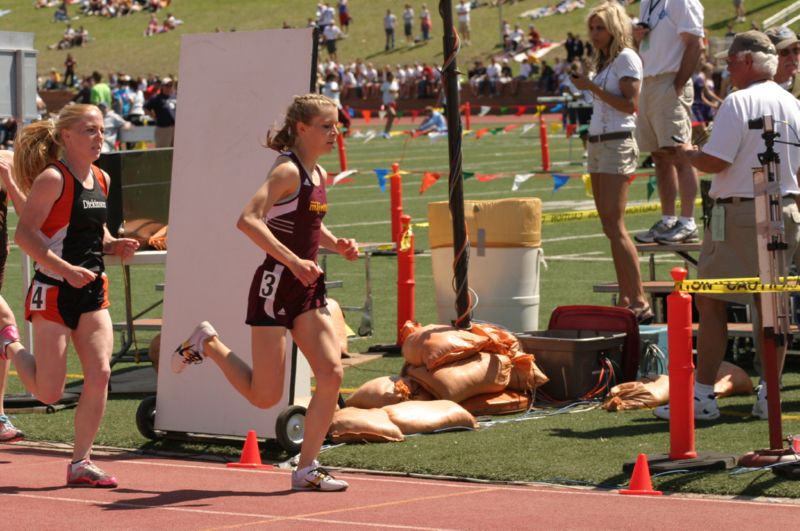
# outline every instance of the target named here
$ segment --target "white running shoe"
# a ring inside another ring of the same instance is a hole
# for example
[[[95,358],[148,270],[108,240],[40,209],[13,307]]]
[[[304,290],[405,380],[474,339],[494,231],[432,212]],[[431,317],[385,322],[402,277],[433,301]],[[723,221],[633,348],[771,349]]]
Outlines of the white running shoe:
[[[342,480],[336,479],[315,460],[310,466],[293,471],[292,476],[292,490],[299,491],[341,491],[348,488],[348,483]]]
[[[194,330],[189,338],[180,345],[172,354],[172,371],[177,374],[180,373],[189,365],[202,363],[204,358],[203,347],[205,341],[212,337],[218,336],[217,332],[208,321],[202,321]]]
[[[694,414],[695,420],[714,420],[720,417],[720,412],[715,395],[711,395],[705,398],[694,396]],[[660,419],[666,420],[670,420],[670,405],[668,404],[654,408],[653,414]]]
[[[757,397],[751,412],[752,416],[762,420],[768,420],[768,404],[766,392],[766,384],[762,384],[756,387]]]

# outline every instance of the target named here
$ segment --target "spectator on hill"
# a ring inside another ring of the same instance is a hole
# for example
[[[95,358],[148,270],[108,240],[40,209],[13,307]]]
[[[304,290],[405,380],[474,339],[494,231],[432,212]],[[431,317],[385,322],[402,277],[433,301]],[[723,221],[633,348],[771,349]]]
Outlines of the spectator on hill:
[[[426,4],[422,4],[420,12],[420,25],[422,37],[422,41],[427,41],[431,39],[430,33],[432,28],[432,20],[430,12]]]
[[[102,81],[102,75],[98,71],[94,71],[91,76],[91,86],[90,103],[97,105],[101,102],[103,102],[110,106],[112,102],[111,90],[108,84]]]
[[[147,27],[144,34],[146,36],[151,36],[161,32],[161,27],[158,20],[156,14],[151,14]]]
[[[122,117],[129,116],[133,95],[130,88],[130,77],[124,74],[119,77],[114,90],[112,92],[112,109]]]
[[[323,33],[323,37],[330,60],[335,62],[337,59],[337,40],[342,39],[343,34],[339,27],[334,22],[325,27]]]
[[[471,4],[465,0],[459,0],[456,10],[458,25],[458,31],[462,42],[466,45],[470,45],[470,18]]]
[[[509,38],[510,46],[510,50],[514,52],[520,51],[524,47],[523,43],[525,36],[525,32],[521,28],[519,24],[516,24],[513,31],[510,34]]]
[[[468,71],[468,80],[471,92],[474,97],[480,95],[480,90],[486,75],[486,68],[481,60],[474,60],[474,67]]]
[[[42,87],[43,90],[58,90],[64,87],[63,86],[60,74],[56,70],[55,68],[50,68],[48,79],[44,83]]]
[[[131,123],[125,120],[118,114],[109,108],[106,104],[101,102],[98,106],[103,116],[103,122],[105,130],[104,135],[103,146],[101,152],[106,153],[117,150],[117,142],[120,132],[124,130],[128,130],[132,127]]]
[[[65,70],[64,75],[64,84],[69,88],[73,87],[76,84],[75,67],[77,63],[71,55],[70,53],[67,53],[64,63]]]
[[[348,0],[338,0],[338,7],[340,24],[343,31],[346,33],[349,31],[349,26],[351,21],[351,17],[350,17]]]
[[[154,118],[156,123],[155,138],[156,147],[174,147],[174,132],[176,108],[176,98],[174,92],[173,80],[167,76],[161,80],[160,87],[160,92],[147,101],[144,106],[144,110],[150,116]]]
[[[330,6],[328,2],[318,4],[316,12],[316,18],[317,26],[322,32],[329,25],[333,24],[335,20],[335,10]]]
[[[67,4],[64,0],[54,12],[53,22],[66,22],[70,20],[68,11]]]
[[[533,24],[530,24],[528,30],[529,28],[528,35],[528,40],[531,47],[535,50],[542,45],[542,40],[540,35]]]
[[[406,4],[402,14],[404,26],[404,34],[407,44],[414,44],[413,29],[413,23],[415,15],[414,11],[410,4]]]
[[[707,124],[712,121],[716,110],[723,100],[716,94],[712,77],[714,69],[713,65],[709,63],[703,63],[692,77],[694,96],[692,107],[692,111],[693,121],[703,124]]]
[[[538,82],[539,90],[549,93],[555,92],[557,80],[554,69],[544,60],[541,60],[540,75]]]
[[[168,12],[165,18],[163,25],[163,32],[173,31],[178,25],[182,24],[182,20],[177,19],[172,13]]]
[[[385,51],[395,48],[395,35],[396,17],[389,8],[386,13],[384,20],[384,28],[386,36]]]
[[[490,97],[494,97],[499,94],[498,85],[500,81],[501,68],[496,59],[492,57],[490,64],[486,69],[486,74],[482,82],[479,87],[479,94],[484,94]]]

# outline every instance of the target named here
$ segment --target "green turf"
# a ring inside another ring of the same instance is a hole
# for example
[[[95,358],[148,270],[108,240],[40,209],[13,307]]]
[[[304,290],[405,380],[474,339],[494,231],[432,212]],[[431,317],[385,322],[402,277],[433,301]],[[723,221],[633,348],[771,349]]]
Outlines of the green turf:
[[[313,17],[316,0],[174,0],[169,11],[185,22],[174,31],[149,37],[143,35],[149,19],[149,13],[139,13],[120,18],[84,17],[72,21],[73,27],[86,26],[93,40],[86,46],[70,50],[77,62],[77,72],[87,74],[96,69],[104,73],[121,71],[134,75],[177,73],[180,41],[182,34],[235,30],[250,31],[278,28],[285,22],[294,27],[304,27],[308,17]],[[423,1],[350,0],[350,10],[354,19],[349,36],[339,44],[339,59],[350,62],[358,57],[379,65],[424,61],[440,64],[442,60],[441,40],[442,24],[436,0],[427,2],[433,17],[433,39],[424,45],[405,46],[402,27],[402,7],[409,2],[417,15]],[[39,50],[38,63],[39,72],[46,73],[52,66],[62,72],[66,50],[47,50],[48,45],[58,42],[64,29],[64,23],[52,23],[53,9],[33,9],[33,0],[6,0],[0,7],[11,10],[10,14],[0,17],[0,30],[34,32],[36,36],[35,46]],[[499,40],[500,13],[497,8],[485,6],[472,11],[472,44],[462,50],[459,62],[465,64],[475,58],[484,58],[496,51]],[[586,7],[569,14],[553,16],[533,21],[544,38],[555,41],[563,40],[569,30],[586,36]],[[706,26],[711,36],[722,36],[733,17],[733,9],[730,0],[704,0]],[[557,3],[549,0],[524,0],[503,8],[502,16],[512,24],[520,23],[525,29],[530,20],[517,17],[521,13],[537,7]],[[761,21],[787,5],[784,0],[747,0],[748,20]],[[390,7],[400,20],[396,33],[397,49],[384,53],[383,14]],[[629,6],[628,12],[638,14],[638,3]],[[749,22],[735,25],[737,30],[749,29]],[[414,20],[415,34],[419,34],[418,20]],[[157,16],[162,23],[165,15],[162,11]],[[76,15],[77,11],[73,6],[69,14]]]

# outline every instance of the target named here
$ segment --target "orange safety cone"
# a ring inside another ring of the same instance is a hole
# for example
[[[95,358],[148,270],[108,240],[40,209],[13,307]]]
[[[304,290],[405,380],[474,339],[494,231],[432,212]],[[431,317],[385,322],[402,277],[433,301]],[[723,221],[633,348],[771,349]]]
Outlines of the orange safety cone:
[[[269,469],[274,467],[268,464],[262,464],[256,432],[253,430],[249,430],[240,459],[239,463],[227,463],[227,467],[238,468],[261,469]]]
[[[663,492],[653,490],[646,453],[640,453],[637,458],[630,483],[630,489],[620,489],[620,494],[629,495],[641,495],[660,496]]]

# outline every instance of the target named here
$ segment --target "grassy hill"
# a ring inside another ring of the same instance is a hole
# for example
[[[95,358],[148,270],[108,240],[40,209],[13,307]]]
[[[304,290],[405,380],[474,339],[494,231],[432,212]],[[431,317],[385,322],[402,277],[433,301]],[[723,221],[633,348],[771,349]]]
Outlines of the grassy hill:
[[[93,39],[87,46],[69,50],[78,62],[78,73],[120,71],[135,75],[177,73],[181,34],[221,31],[253,31],[278,28],[285,22],[294,27],[305,27],[308,18],[314,16],[316,0],[173,0],[170,11],[183,22],[175,31],[148,37],[144,36],[150,13],[139,13],[120,18],[84,17],[71,21],[74,27],[85,26]],[[412,62],[416,60],[441,63],[442,24],[436,0],[426,1],[434,17],[433,41],[416,46],[405,46],[401,21],[397,33],[397,49],[388,53],[384,52],[384,36],[382,19],[387,9],[392,9],[399,19],[404,5],[410,3],[418,15],[422,0],[350,0],[350,11],[354,19],[348,38],[341,42],[339,58],[345,62],[359,57],[380,65]],[[57,43],[64,29],[64,23],[53,22],[54,8],[34,9],[32,0],[3,0],[0,8],[12,11],[0,18],[0,30],[33,32],[36,36],[39,71],[46,72],[52,66],[62,71],[66,50],[47,50],[48,45]],[[522,0],[502,7],[502,17],[512,24],[519,23],[525,27],[532,21],[544,37],[551,40],[562,40],[568,30],[585,34],[585,18],[589,6],[569,14],[552,16],[534,21],[518,17],[521,13],[540,6],[557,4],[556,0]],[[476,57],[484,57],[496,50],[498,41],[501,9],[485,5],[474,10],[472,15],[473,43],[462,50],[459,63],[464,64]],[[707,26],[711,35],[723,35],[728,22],[733,19],[733,8],[730,0],[701,0],[705,8]],[[789,4],[786,0],[747,0],[748,20],[760,21]],[[629,11],[634,14],[638,12],[638,3],[630,6]],[[70,16],[77,16],[77,10],[71,5]],[[737,24],[737,29],[745,29],[750,23]],[[161,22],[166,15],[163,10],[157,15]],[[264,50],[264,54],[281,52],[279,50]],[[415,34],[419,33],[418,24],[415,20]],[[596,4],[590,0],[587,6]]]

